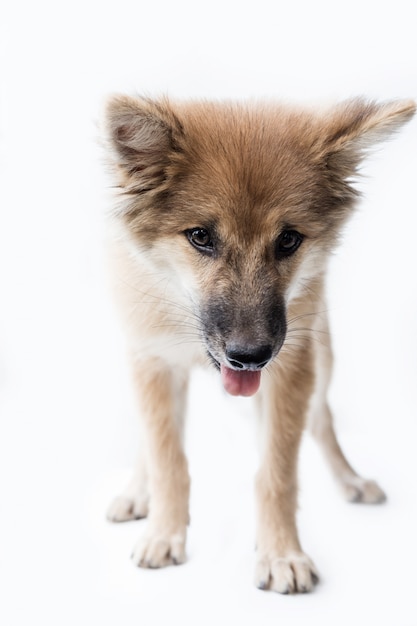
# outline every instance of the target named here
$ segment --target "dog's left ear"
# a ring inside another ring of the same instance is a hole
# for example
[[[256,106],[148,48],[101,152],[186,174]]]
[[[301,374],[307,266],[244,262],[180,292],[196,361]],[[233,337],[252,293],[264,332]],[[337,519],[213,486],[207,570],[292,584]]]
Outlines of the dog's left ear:
[[[368,102],[361,99],[356,99],[340,103],[331,112],[322,118],[322,125],[320,131],[319,149],[320,153],[319,159],[325,166],[332,184],[332,192],[341,198],[351,195],[352,191],[349,182],[356,173],[361,160],[366,156],[368,150],[378,142],[387,138],[397,131],[402,125],[411,119],[416,110],[416,103],[411,100],[382,103]]]

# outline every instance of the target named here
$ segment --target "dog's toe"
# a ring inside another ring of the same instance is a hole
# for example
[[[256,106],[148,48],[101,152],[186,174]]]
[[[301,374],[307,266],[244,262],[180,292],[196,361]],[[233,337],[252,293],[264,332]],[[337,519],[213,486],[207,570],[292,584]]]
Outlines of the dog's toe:
[[[359,477],[351,480],[346,480],[342,486],[343,493],[346,500],[353,503],[378,504],[385,502],[387,498],[385,493],[374,480],[366,480]]]
[[[315,566],[309,557],[302,553],[296,553],[283,557],[271,557],[265,556],[259,559],[256,566],[255,575],[255,583],[258,588],[264,590],[269,589],[282,594],[299,593],[304,593],[312,591],[319,578]]]
[[[140,519],[147,516],[148,510],[147,501],[143,498],[134,499],[126,496],[117,496],[112,502],[107,511],[107,519],[112,522],[122,522]]]
[[[135,546],[132,555],[132,560],[135,565],[139,567],[151,569],[165,567],[171,565],[178,565],[184,563],[186,559],[185,548],[186,534],[185,530],[172,534],[168,533],[154,533],[149,529],[140,539]]]

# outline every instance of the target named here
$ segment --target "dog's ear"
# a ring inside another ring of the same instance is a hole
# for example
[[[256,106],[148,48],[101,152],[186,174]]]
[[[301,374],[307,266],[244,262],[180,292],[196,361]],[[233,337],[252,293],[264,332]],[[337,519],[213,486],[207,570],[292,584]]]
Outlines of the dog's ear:
[[[394,133],[405,123],[411,119],[416,110],[416,104],[412,100],[387,102],[380,104],[359,99],[354,99],[340,104],[322,119],[323,125],[320,129],[319,149],[321,162],[325,164],[332,186],[332,192],[341,199],[351,197],[353,190],[349,184],[357,172],[360,163],[367,153],[376,143],[385,139]]]
[[[114,96],[108,101],[105,113],[105,133],[107,137],[119,177],[119,182],[122,186],[144,191],[156,188],[162,184],[165,178],[165,171],[170,161],[170,154],[175,148],[175,132],[180,130],[178,121],[171,110],[168,101],[155,101],[124,96]]]

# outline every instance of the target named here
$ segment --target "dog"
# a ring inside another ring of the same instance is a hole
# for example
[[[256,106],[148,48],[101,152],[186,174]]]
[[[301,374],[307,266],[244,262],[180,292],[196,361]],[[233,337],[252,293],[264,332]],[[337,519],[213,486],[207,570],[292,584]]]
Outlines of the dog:
[[[129,358],[142,431],[143,449],[129,486],[110,506],[107,518],[115,523],[148,516],[148,526],[132,552],[135,565],[149,569],[185,562],[190,480],[183,445],[185,403],[190,369],[198,364],[216,367],[223,386],[230,395],[256,396],[262,430],[260,467],[256,477],[257,520],[255,585],[282,593],[311,592],[319,578],[314,563],[302,550],[296,527],[297,485],[297,459],[302,431],[307,426],[318,443],[347,501],[380,504],[386,496],[376,482],[362,478],[348,463],[337,441],[326,396],[332,365],[324,287],[328,258],[360,195],[354,185],[359,166],[370,147],[394,133],[412,117],[417,107],[413,101],[374,102],[358,98],[317,110],[268,102],[186,102],[114,95],[108,102],[104,118],[105,140],[118,197],[110,214],[110,249],[114,288],[127,340]]]

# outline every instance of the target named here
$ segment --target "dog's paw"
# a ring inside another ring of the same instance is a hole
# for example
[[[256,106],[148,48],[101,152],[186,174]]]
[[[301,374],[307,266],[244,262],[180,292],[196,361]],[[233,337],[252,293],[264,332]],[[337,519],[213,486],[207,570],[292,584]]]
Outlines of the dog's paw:
[[[112,522],[122,522],[140,519],[146,517],[148,513],[148,497],[143,497],[133,498],[125,496],[118,496],[112,502],[107,511],[107,519]]]
[[[312,591],[319,578],[316,568],[310,558],[302,552],[288,554],[286,557],[274,556],[260,556],[257,562],[255,572],[255,584],[259,589],[275,591],[282,594],[297,593],[304,593]]]
[[[185,529],[175,533],[166,533],[156,532],[148,529],[135,546],[132,555],[132,561],[136,566],[146,568],[159,568],[171,565],[178,565],[184,563],[186,559],[185,549],[186,537],[186,531]]]
[[[342,485],[343,494],[346,500],[353,503],[379,504],[386,501],[386,495],[384,492],[375,481],[363,479],[359,477],[347,478]]]

